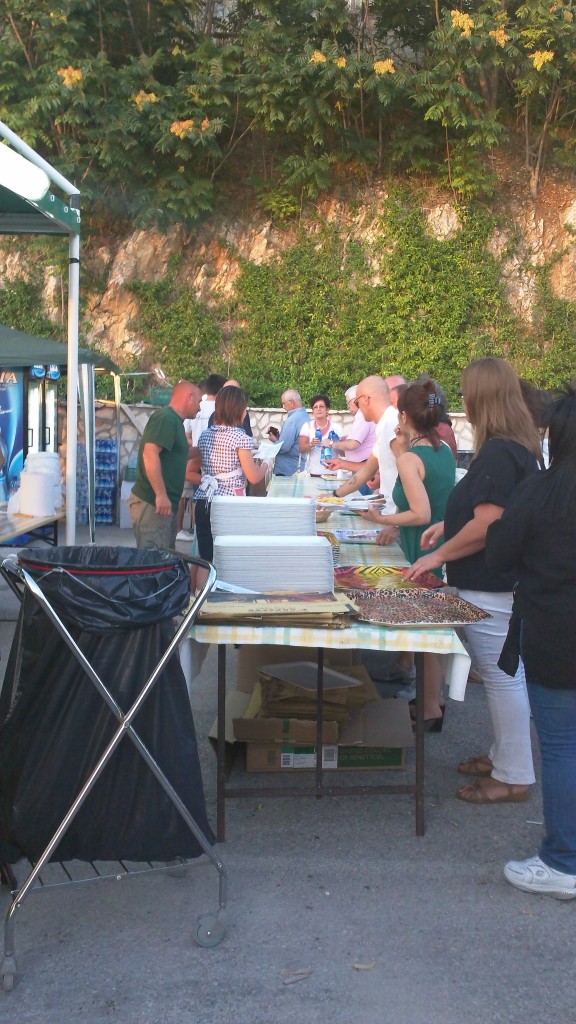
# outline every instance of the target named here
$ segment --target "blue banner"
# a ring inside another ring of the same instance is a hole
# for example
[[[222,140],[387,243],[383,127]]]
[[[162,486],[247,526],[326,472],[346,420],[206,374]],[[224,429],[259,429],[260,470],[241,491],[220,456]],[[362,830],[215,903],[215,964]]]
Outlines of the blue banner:
[[[11,483],[19,478],[23,467],[24,427],[24,374],[20,371],[0,370],[0,503],[7,502]]]

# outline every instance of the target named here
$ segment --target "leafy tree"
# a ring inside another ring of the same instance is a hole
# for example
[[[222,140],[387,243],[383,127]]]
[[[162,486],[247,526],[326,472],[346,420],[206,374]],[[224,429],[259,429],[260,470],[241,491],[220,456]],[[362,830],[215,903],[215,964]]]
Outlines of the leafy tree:
[[[536,195],[543,164],[552,139],[557,154],[562,162],[572,167],[576,166],[573,128],[574,124],[576,83],[576,27],[573,4],[557,0],[551,3],[546,0],[526,0],[516,11],[518,31],[524,53],[524,60],[516,68],[514,87],[522,115],[525,143],[525,164],[530,176],[531,194]]]

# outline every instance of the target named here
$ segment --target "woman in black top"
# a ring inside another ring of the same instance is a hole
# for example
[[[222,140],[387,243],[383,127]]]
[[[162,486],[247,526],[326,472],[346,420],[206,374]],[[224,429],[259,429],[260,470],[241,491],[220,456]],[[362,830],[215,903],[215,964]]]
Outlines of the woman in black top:
[[[517,575],[518,583],[514,615],[521,620],[520,646],[526,673],[530,703],[541,750],[545,835],[538,855],[521,862],[510,861],[503,870],[508,881],[524,891],[542,893],[561,899],[576,898],[576,391],[572,388],[552,406],[549,424],[550,469],[525,482],[517,491],[501,519],[490,527],[487,537],[486,559],[489,566],[500,566]]]
[[[539,437],[521,393],[518,377],[506,361],[492,357],[477,359],[466,367],[462,376],[462,394],[465,412],[474,429],[476,454],[467,473],[454,489],[448,500],[444,522],[428,529],[422,536],[422,548],[431,547],[444,535],[444,544],[421,558],[407,572],[407,577],[416,579],[424,571],[431,571],[446,562],[448,583],[458,588],[462,597],[488,612],[491,618],[465,628],[465,637],[484,682],[494,734],[494,742],[488,755],[478,755],[459,765],[459,773],[479,778],[457,791],[458,798],[474,804],[526,800],[534,779],[529,723],[530,716],[523,666],[512,679],[498,668],[497,663],[510,620],[515,574],[490,567],[485,562],[485,540],[488,526],[501,516],[518,486],[525,477],[537,472],[540,447]]]

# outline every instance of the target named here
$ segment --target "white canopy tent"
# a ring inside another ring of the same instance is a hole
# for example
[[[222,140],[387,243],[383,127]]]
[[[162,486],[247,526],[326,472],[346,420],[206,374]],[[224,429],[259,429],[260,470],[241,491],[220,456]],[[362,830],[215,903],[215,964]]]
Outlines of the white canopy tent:
[[[10,146],[0,143],[0,234],[40,234],[68,236],[69,260],[67,328],[67,364],[68,386],[67,419],[66,490],[67,498],[66,545],[73,545],[75,541],[76,521],[77,423],[77,404],[75,397],[79,389],[78,356],[80,235],[80,191],[4,124],[0,120],[0,135]],[[81,398],[85,415],[86,444],[89,479],[93,495],[94,465],[94,393],[93,368],[84,368]],[[91,514],[90,537],[94,541],[94,520]],[[54,187],[64,195],[64,201],[53,192]]]

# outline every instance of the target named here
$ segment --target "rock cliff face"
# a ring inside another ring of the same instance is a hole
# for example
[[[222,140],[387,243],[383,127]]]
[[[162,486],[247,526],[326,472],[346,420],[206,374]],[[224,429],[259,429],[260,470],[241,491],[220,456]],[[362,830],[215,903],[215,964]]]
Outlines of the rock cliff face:
[[[147,367],[146,341],[136,329],[137,300],[127,286],[133,281],[154,282],[165,277],[171,257],[179,257],[178,279],[194,288],[197,298],[210,305],[217,297],[220,302],[232,294],[239,271],[239,258],[261,264],[292,245],[295,239],[295,229],[278,226],[259,209],[229,209],[227,213],[214,214],[189,233],[179,225],[162,234],[155,230],[135,231],[127,237],[109,238],[83,247],[84,281],[94,278],[104,283],[100,290],[89,294],[86,340],[112,356],[121,365],[131,357]],[[489,250],[501,260],[503,281],[513,312],[528,325],[533,321],[537,268],[550,263],[549,278],[555,296],[576,302],[576,185],[567,179],[550,177],[544,180],[538,199],[532,199],[523,172],[504,163],[496,167],[500,183],[496,208],[502,226],[491,237]],[[351,238],[368,243],[378,232],[378,219],[387,194],[383,185],[357,192],[352,200],[332,194],[317,205],[314,213],[346,230]],[[429,231],[439,238],[449,238],[460,229],[460,219],[452,196],[431,188],[422,200]],[[47,267],[45,273],[44,306],[49,316],[57,322],[62,316],[62,288],[59,276]],[[25,264],[16,247],[0,254],[0,287],[23,273]],[[304,224],[313,233],[316,220]],[[378,283],[376,267],[373,282]]]

